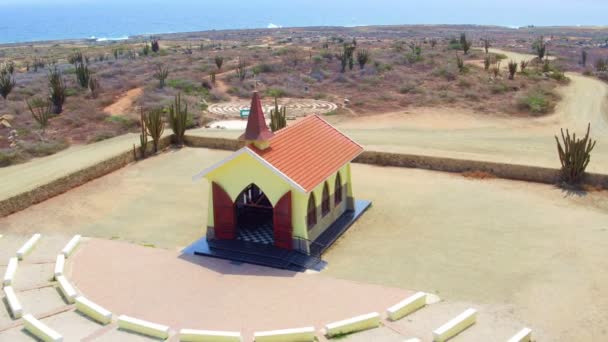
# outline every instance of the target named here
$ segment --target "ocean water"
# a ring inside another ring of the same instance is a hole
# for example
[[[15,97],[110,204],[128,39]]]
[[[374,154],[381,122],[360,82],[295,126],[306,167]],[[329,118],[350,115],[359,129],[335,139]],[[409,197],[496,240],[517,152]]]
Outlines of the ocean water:
[[[6,43],[75,38],[122,39],[132,35],[228,29],[307,26],[345,26],[401,24],[490,24],[514,27],[529,25],[608,25],[608,0],[534,0],[489,1],[485,0],[428,0],[424,1],[398,0],[248,0],[164,0],[0,0],[0,43]]]

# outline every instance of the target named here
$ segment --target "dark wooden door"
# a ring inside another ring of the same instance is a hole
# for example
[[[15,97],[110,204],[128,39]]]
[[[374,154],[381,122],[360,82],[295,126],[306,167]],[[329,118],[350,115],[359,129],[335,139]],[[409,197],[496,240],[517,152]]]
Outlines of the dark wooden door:
[[[293,234],[291,209],[291,191],[289,191],[278,201],[274,207],[273,214],[274,242],[276,247],[292,250],[292,236]]]
[[[234,239],[236,235],[236,225],[234,204],[230,197],[222,187],[218,183],[212,182],[213,204],[215,239]]]

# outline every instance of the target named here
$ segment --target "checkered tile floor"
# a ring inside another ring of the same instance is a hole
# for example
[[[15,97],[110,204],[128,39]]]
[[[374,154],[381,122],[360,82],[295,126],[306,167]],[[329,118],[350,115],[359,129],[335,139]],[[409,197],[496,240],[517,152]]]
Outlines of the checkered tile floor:
[[[273,229],[271,225],[267,224],[259,225],[254,227],[250,227],[242,226],[238,228],[237,233],[237,239],[239,240],[256,243],[265,244],[274,244]]]

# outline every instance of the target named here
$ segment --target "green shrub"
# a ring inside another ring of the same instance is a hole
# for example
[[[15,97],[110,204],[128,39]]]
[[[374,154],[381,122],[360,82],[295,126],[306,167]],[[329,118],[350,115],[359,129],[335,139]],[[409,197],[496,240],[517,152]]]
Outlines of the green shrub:
[[[536,89],[538,90],[533,90],[525,94],[519,98],[517,103],[519,109],[532,113],[534,115],[540,115],[545,114],[549,112],[554,108],[555,104],[550,94],[548,94],[544,91]]]
[[[50,155],[60,151],[68,147],[69,143],[64,140],[58,140],[54,141],[46,141],[34,143],[24,142],[20,144],[21,148],[30,155],[34,157],[41,157]]]
[[[255,74],[267,73],[271,73],[275,71],[275,67],[273,65],[265,63],[262,63],[257,65],[252,68],[252,72]]]
[[[205,88],[192,81],[183,79],[172,79],[168,81],[167,80],[166,85],[176,89],[186,94],[202,93],[207,92]]]
[[[289,96],[289,92],[282,88],[271,87],[266,89],[265,94],[266,96],[278,98]]]

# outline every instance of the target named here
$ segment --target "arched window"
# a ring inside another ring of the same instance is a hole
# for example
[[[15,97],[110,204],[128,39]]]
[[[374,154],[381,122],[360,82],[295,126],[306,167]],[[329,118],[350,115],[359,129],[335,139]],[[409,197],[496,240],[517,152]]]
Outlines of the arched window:
[[[326,216],[330,211],[330,197],[328,184],[329,183],[325,182],[323,190],[322,205],[322,216]]]
[[[342,195],[343,197],[342,190],[342,185],[341,176],[339,172],[338,172],[336,176],[335,183],[335,189],[334,198],[335,204],[336,206],[340,204],[342,201]]]
[[[310,229],[315,226],[317,222],[316,209],[316,203],[313,192],[311,193],[309,197],[308,203],[307,216],[307,223],[308,229]]]

